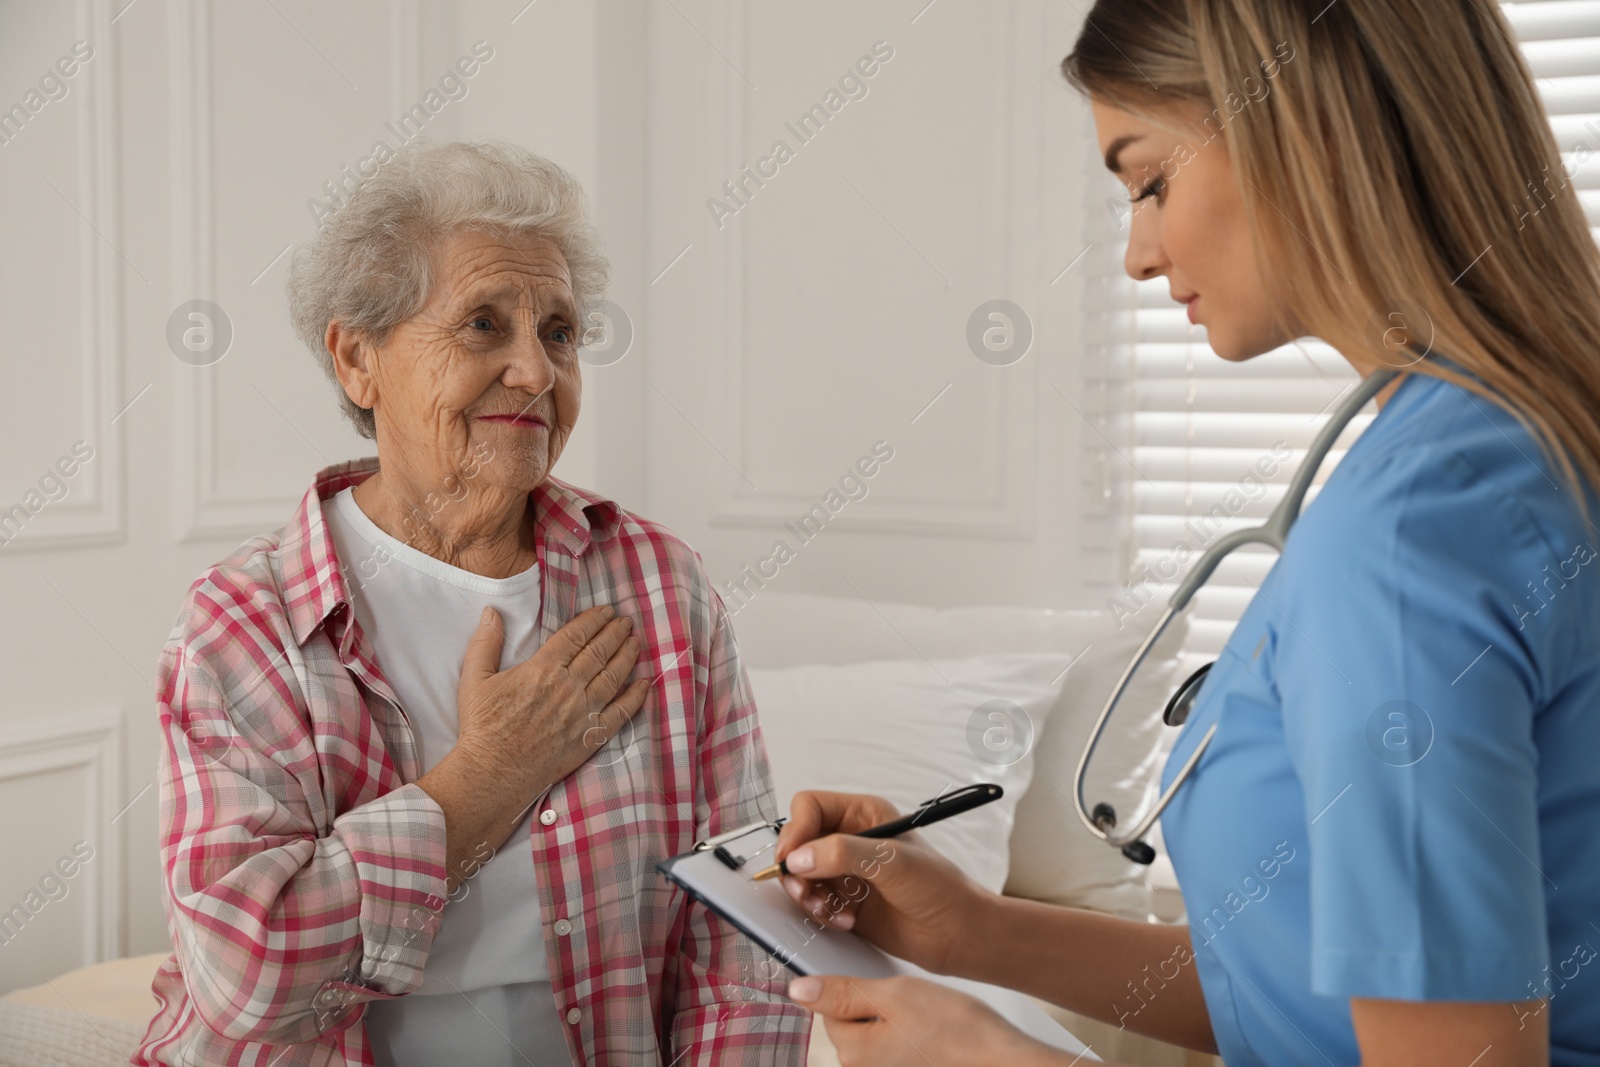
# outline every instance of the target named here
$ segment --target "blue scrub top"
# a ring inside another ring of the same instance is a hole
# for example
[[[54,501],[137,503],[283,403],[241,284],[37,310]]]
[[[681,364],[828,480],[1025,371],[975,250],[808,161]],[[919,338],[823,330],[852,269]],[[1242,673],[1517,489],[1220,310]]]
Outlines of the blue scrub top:
[[[1498,404],[1436,379],[1413,373],[1403,382],[1307,507],[1206,681],[1163,775],[1164,788],[1212,723],[1219,725],[1212,743],[1163,816],[1163,833],[1182,887],[1195,956],[1157,962],[1123,1007],[1133,1015],[1185,966],[1196,966],[1220,1051],[1229,1067],[1358,1064],[1349,998],[1515,1002],[1547,997],[1554,1065],[1600,1065],[1600,531],[1582,520],[1571,493],[1529,433]]]

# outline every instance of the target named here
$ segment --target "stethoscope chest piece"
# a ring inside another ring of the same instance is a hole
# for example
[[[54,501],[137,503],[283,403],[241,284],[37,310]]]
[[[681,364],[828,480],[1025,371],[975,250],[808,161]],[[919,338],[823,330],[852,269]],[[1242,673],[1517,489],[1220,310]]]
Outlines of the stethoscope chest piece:
[[[1203,683],[1214,663],[1207,663],[1194,672],[1178,689],[1169,700],[1163,712],[1163,722],[1169,726],[1183,726],[1188,720]]]
[[[1147,866],[1154,862],[1155,852],[1152,846],[1142,840],[1135,840],[1119,847],[1119,851],[1130,861]],[[1116,814],[1113,806],[1105,802],[1100,802],[1095,805],[1092,815],[1095,823],[1103,832],[1109,835],[1116,825]]]

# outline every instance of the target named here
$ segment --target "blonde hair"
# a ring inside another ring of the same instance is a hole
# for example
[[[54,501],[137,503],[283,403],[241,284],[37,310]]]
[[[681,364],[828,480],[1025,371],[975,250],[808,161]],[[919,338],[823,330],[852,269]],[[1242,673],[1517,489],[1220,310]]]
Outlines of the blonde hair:
[[[1409,369],[1457,384],[1506,408],[1526,426],[1566,478],[1587,520],[1582,484],[1600,486],[1600,255],[1528,69],[1496,4],[1471,0],[1098,0],[1062,70],[1071,84],[1094,99],[1169,127],[1174,103],[1214,108],[1240,188],[1264,278],[1272,278],[1278,306],[1292,308],[1296,326],[1344,352],[1378,350],[1371,325],[1405,304],[1425,312],[1435,333],[1432,346],[1482,382],[1425,358]],[[1268,76],[1273,85],[1260,97],[1248,89]]]

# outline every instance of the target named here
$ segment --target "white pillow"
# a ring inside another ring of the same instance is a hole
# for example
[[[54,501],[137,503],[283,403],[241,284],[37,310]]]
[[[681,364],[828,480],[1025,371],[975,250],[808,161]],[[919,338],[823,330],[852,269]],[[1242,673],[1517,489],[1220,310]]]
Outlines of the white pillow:
[[[1035,780],[1020,805],[1011,845],[1014,859],[1006,894],[1145,919],[1152,905],[1148,868],[1133,863],[1092,834],[1081,823],[1072,800],[1074,771],[1089,733],[1113,687],[1147,633],[1148,620],[1142,618],[1120,631],[1108,622],[1068,673],[1065,706],[1056,712],[1037,747]],[[1133,679],[1105,731],[1086,775],[1085,799],[1089,808],[1102,801],[1113,804],[1122,826],[1131,826],[1154,799],[1162,760],[1162,709],[1181,679],[1181,646],[1188,633],[1188,616],[1175,618]]]
[[[1006,790],[1002,799],[921,830],[924,837],[975,880],[998,893],[1009,875],[1009,846],[1016,808],[1033,776],[1033,745],[1064,685],[1070,656],[1023,654],[936,660],[881,660],[839,665],[812,664],[780,669],[749,668],[780,809],[786,815],[793,794],[808,789],[872,793],[885,797],[906,813],[927,800],[964,785],[994,781]]]

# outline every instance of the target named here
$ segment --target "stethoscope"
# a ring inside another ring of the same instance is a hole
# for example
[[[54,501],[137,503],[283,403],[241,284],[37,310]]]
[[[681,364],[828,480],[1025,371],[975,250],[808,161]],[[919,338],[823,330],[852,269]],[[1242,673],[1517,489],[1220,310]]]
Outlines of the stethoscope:
[[[1156,853],[1143,839],[1198,762],[1217,731],[1213,722],[1151,810],[1128,832],[1116,835],[1117,816],[1112,804],[1101,802],[1088,810],[1084,794],[1087,767],[1111,715],[1131,679],[1176,614],[1182,611],[1227,555],[1244,544],[1261,543],[1282,553],[1289,530],[1300,514],[1302,502],[1316,474],[1340,434],[1368,402],[1398,374],[1389,369],[1370,372],[1337,410],[1315,439],[1280,502],[1263,525],[1231,532],[1201,555],[1170,598],[1168,606],[1119,679],[1087,739],[1074,775],[1074,802],[1079,816],[1088,830],[1138,864],[1151,864]],[[1203,682],[1213,664],[1207,664],[1190,676],[1171,697],[1163,712],[1163,721],[1169,726],[1182,726],[1188,719]]]

